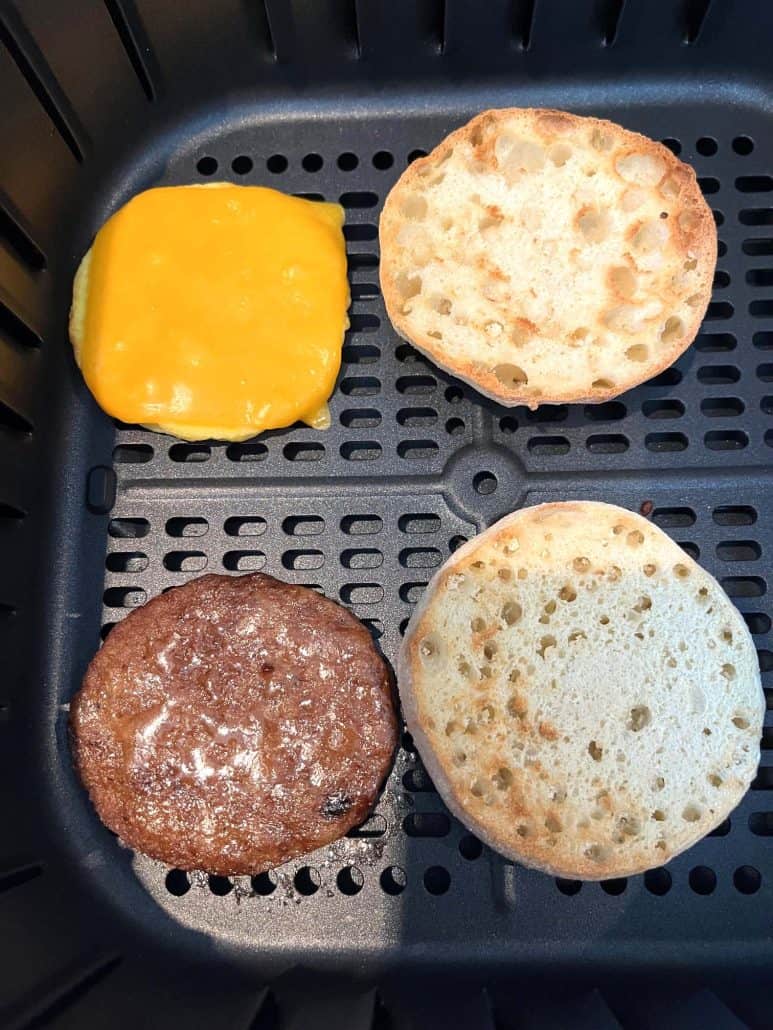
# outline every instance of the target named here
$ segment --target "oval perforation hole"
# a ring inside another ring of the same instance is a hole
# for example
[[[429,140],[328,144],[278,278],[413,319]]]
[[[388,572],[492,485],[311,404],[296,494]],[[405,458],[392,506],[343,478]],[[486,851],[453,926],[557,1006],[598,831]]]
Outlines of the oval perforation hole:
[[[227,519],[224,524],[224,529],[227,535],[232,536],[259,536],[266,532],[267,524],[264,518],[257,516],[249,516],[245,517],[231,517]]]
[[[441,520],[438,515],[430,513],[412,513],[400,516],[398,523],[398,528],[402,533],[411,534],[431,534],[439,531],[441,527]]]
[[[434,792],[434,787],[426,771],[421,767],[417,767],[408,770],[403,774],[402,781],[404,788],[413,793],[429,793]]]
[[[736,348],[737,344],[736,337],[730,333],[701,333],[696,339],[694,346],[699,352],[706,353],[716,353],[732,351]]]
[[[228,895],[233,889],[233,884],[231,880],[224,876],[211,874],[208,878],[208,884],[210,892],[214,895],[222,897]]]
[[[682,372],[677,368],[673,366],[665,370],[650,380],[646,385],[648,388],[655,387],[672,387],[682,382]]]
[[[748,821],[749,828],[752,834],[758,836],[773,837],[773,812],[755,812],[750,814]]]
[[[744,412],[745,408],[743,401],[740,398],[731,397],[727,398],[704,398],[701,403],[701,412],[708,417],[715,418],[723,418],[736,417]]]
[[[175,517],[169,519],[166,524],[166,532],[169,536],[176,537],[199,537],[204,535],[208,532],[209,526],[207,520],[201,517]]]
[[[447,836],[450,831],[451,825],[449,817],[445,813],[437,812],[414,812],[407,815],[403,820],[403,830],[409,837],[418,838],[438,838]]]
[[[348,831],[346,836],[353,839],[373,839],[381,837],[386,833],[387,827],[386,819],[377,813],[368,817],[364,822]]]
[[[562,422],[567,419],[569,410],[567,405],[557,405],[545,404],[533,411],[526,410],[525,416],[527,421],[535,424],[539,424],[555,422]],[[594,407],[589,404],[588,408]]]
[[[114,447],[113,452],[112,459],[115,464],[133,464],[146,463],[152,460],[154,453],[153,449],[150,445],[144,444],[122,444]]]
[[[743,225],[754,226],[766,226],[773,225],[773,208],[747,208],[740,211],[739,216],[739,220]]]
[[[280,154],[276,154],[269,157],[266,162],[266,166],[269,172],[273,174],[282,174],[287,170],[289,163],[286,156]]]
[[[399,343],[395,350],[395,356],[399,362],[406,364],[418,364],[423,365],[428,368],[431,368],[429,361],[424,355],[419,352],[411,345],[407,343]]]
[[[717,178],[709,176],[698,177],[698,183],[702,192],[706,196],[711,195],[718,192],[720,188],[720,183]]]
[[[250,443],[234,443],[229,445],[226,449],[226,458],[231,461],[238,462],[259,462],[266,459],[268,455],[268,449],[265,444],[257,442]]]
[[[726,819],[717,826],[706,835],[708,837],[722,837],[726,836],[730,833],[732,824],[730,819]]]
[[[372,396],[376,395],[380,392],[381,386],[380,380],[372,376],[360,376],[356,377],[347,377],[342,380],[340,384],[340,390],[346,396]]]
[[[374,640],[377,641],[383,637],[384,631],[383,623],[377,619],[372,619],[364,618],[360,620],[369,632]]]
[[[377,206],[379,199],[378,195],[371,191],[352,191],[343,193],[339,199],[339,203],[345,208],[361,209],[362,208],[369,208]]]
[[[182,897],[190,890],[191,884],[188,873],[180,869],[171,869],[167,874],[165,880],[166,891],[176,897]]]
[[[565,437],[559,436],[536,436],[529,439],[527,445],[529,452],[538,456],[549,457],[559,456],[568,453],[570,446],[569,440]]]
[[[762,257],[773,256],[773,238],[767,237],[752,237],[743,241],[742,248],[743,253],[751,256]]]
[[[762,287],[768,287],[773,285],[773,269],[767,268],[755,268],[747,271],[745,278],[747,283],[753,286]]]
[[[107,555],[105,563],[107,570],[111,572],[124,573],[138,573],[147,569],[149,564],[149,560],[147,555],[141,552],[135,551],[128,551],[124,552],[114,552]]]
[[[298,869],[294,877],[294,885],[296,890],[300,895],[307,896],[312,896],[318,891],[321,885],[321,877],[319,872],[316,868],[309,866],[304,866]]]
[[[678,528],[691,526],[695,524],[696,520],[695,512],[691,508],[683,507],[658,507],[652,513],[652,521],[662,528]]]
[[[353,583],[351,584],[345,584],[340,588],[339,595],[342,602],[347,605],[368,605],[380,603],[383,599],[384,595],[384,589],[379,584],[373,583]]]
[[[369,334],[377,331],[381,323],[380,317],[367,313],[354,313],[350,315],[350,325],[348,331],[352,334]]]
[[[270,896],[275,890],[277,885],[274,875],[271,871],[267,871],[251,877],[251,887],[255,894],[259,896]]]
[[[362,283],[350,283],[350,289],[352,301],[368,301],[380,296],[380,288],[378,284],[374,282],[364,282]]]
[[[233,172],[238,175],[247,175],[253,170],[254,164],[252,159],[247,155],[238,155],[232,160],[231,167]]]
[[[382,451],[381,444],[375,441],[346,441],[340,447],[340,452],[342,459],[349,461],[373,461],[381,457]]]
[[[712,894],[716,887],[717,879],[715,871],[709,867],[700,865],[693,868],[689,874],[689,884],[694,893],[705,896]]]
[[[340,558],[341,565],[345,568],[350,569],[373,569],[381,567],[383,563],[383,555],[380,550],[373,548],[362,548],[360,549],[346,549],[341,553]]]
[[[437,388],[437,381],[433,376],[414,374],[399,377],[396,381],[396,388],[399,393],[407,395],[420,395],[432,393]]]
[[[357,894],[361,891],[364,884],[364,877],[362,871],[356,866],[348,866],[341,869],[337,875],[336,882],[339,892],[347,896],[353,896]]]
[[[317,462],[322,460],[325,455],[325,449],[323,444],[313,441],[298,441],[286,444],[283,449],[283,455],[288,461],[295,462]]]
[[[381,414],[377,409],[363,408],[361,409],[349,409],[342,411],[339,417],[340,422],[345,428],[360,429],[377,427],[381,422]]]
[[[208,156],[203,156],[197,160],[196,168],[200,175],[208,177],[213,175],[218,169],[218,162],[214,157]]]
[[[163,562],[165,568],[170,571],[175,572],[199,572],[206,568],[207,564],[207,556],[202,551],[172,551],[165,555]]]
[[[732,146],[735,153],[741,156],[748,156],[754,149],[754,142],[752,138],[747,135],[739,135],[733,139]]]
[[[181,463],[186,462],[203,462],[208,460],[211,455],[211,446],[199,443],[178,443],[171,446],[169,450],[169,456],[172,461]]]
[[[396,896],[402,893],[406,886],[407,880],[405,871],[400,866],[390,866],[383,870],[379,879],[380,887],[387,895]]]
[[[704,437],[704,442],[706,447],[711,450],[737,450],[744,449],[749,444],[749,439],[746,433],[740,430],[717,430],[706,433]]]
[[[141,518],[131,517],[129,518],[115,518],[111,520],[108,526],[108,535],[114,538],[125,539],[135,539],[147,536],[150,531],[150,524],[147,519]]]
[[[660,868],[652,869],[645,872],[644,881],[646,889],[652,894],[659,896],[663,896],[668,893],[672,885],[672,876],[668,869],[661,867]]]
[[[324,532],[325,526],[325,522],[322,517],[315,515],[298,515],[286,517],[282,523],[282,530],[286,535],[295,536],[313,536],[320,535]]]
[[[284,568],[294,571],[306,571],[320,569],[324,564],[325,560],[323,552],[315,549],[303,550],[294,550],[285,551],[282,557],[282,564]]]
[[[342,532],[348,535],[373,535],[381,532],[383,525],[383,521],[378,515],[364,514],[359,515],[349,515],[344,517],[341,521],[340,526]]]
[[[580,893],[582,886],[582,881],[563,878],[556,878],[555,881],[556,886],[560,893],[568,897],[575,896]]]
[[[473,479],[473,488],[475,492],[481,495],[488,495],[496,492],[498,485],[498,480],[495,474],[489,471],[481,471],[476,474]]]
[[[585,405],[583,409],[584,416],[591,421],[605,422],[606,421],[618,421],[626,417],[627,411],[626,405],[619,401],[609,401],[594,405]]]
[[[655,453],[666,452],[676,452],[685,450],[688,446],[688,439],[684,434],[673,432],[671,433],[654,433],[648,434],[645,438],[645,447],[650,451]]]
[[[715,508],[713,512],[713,520],[716,524],[724,526],[753,525],[757,520],[757,511],[752,507],[747,505],[735,506],[726,505]]]
[[[425,872],[423,878],[424,887],[430,895],[439,896],[445,894],[449,890],[451,883],[450,873],[443,866],[431,866]]]
[[[380,358],[381,352],[378,346],[371,344],[365,344],[358,342],[347,342],[344,346],[342,352],[342,360],[348,364],[355,365],[362,365],[375,364]]]
[[[428,407],[412,407],[399,409],[396,415],[397,422],[401,425],[407,427],[412,428],[432,426],[438,422],[438,414],[435,409]]]
[[[650,419],[674,419],[682,417],[685,412],[685,406],[681,401],[674,399],[651,399],[645,401],[642,405],[642,412],[644,416]]]
[[[264,568],[267,560],[265,554],[260,551],[235,550],[226,552],[223,556],[223,567],[229,571],[250,572],[259,571]]]
[[[408,440],[399,442],[397,449],[397,453],[400,458],[411,460],[425,460],[434,457],[439,450],[438,444],[432,440]]]
[[[359,242],[375,240],[378,235],[378,228],[375,224],[365,223],[350,223],[344,225],[343,229],[344,237],[347,241],[354,242]]]
[[[712,288],[715,290],[719,290],[727,288],[731,281],[729,273],[723,270],[717,270],[714,275]]]
[[[718,151],[718,145],[716,140],[712,137],[700,137],[696,143],[696,151],[702,156],[713,156]]]
[[[622,453],[628,450],[629,446],[629,442],[627,438],[621,434],[596,434],[588,437],[586,441],[586,447],[591,453],[610,454]]]
[[[612,896],[618,896],[625,892],[627,885],[627,878],[614,878],[612,879],[602,880],[600,884],[601,887],[604,892]]]
[[[104,591],[103,600],[105,606],[119,608],[132,608],[142,606],[147,600],[147,594],[145,590],[138,587],[124,586],[110,587]]]
[[[764,635],[771,631],[771,617],[765,613],[759,612],[744,612],[742,614],[749,630],[754,635]]]
[[[731,318],[734,313],[733,305],[726,301],[713,301],[708,305],[705,317],[705,321],[717,321]]]
[[[733,875],[733,883],[736,890],[743,894],[748,895],[754,894],[760,889],[762,881],[761,873],[755,868],[748,865],[737,867]]]
[[[721,581],[722,585],[729,597],[734,598],[740,598],[759,597],[764,595],[766,591],[766,585],[765,580],[758,576],[752,576],[746,577],[736,576],[734,577],[724,577]]]
[[[438,566],[442,563],[442,557],[441,552],[436,548],[431,547],[427,548],[405,548],[400,551],[399,558],[400,564],[405,568],[434,568]]]
[[[469,861],[474,861],[481,857],[483,850],[483,846],[480,840],[471,834],[465,834],[460,840],[458,845],[459,851],[463,858]]]

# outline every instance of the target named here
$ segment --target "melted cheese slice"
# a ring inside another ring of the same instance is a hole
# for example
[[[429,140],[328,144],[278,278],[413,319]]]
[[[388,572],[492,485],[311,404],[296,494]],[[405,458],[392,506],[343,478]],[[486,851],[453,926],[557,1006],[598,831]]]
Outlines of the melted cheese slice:
[[[188,439],[214,438],[238,440],[301,420],[323,429],[329,422],[326,405],[339,371],[349,301],[342,207],[295,198],[267,188],[215,184],[151,189],[134,197],[102,226],[76,277],[70,333],[87,385],[105,411],[124,422],[141,424]]]

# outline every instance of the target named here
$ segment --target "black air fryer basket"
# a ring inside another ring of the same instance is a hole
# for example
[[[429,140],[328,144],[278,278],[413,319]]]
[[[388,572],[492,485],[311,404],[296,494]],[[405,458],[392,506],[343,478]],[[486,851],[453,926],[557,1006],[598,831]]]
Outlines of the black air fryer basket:
[[[99,822],[72,769],[66,731],[68,704],[99,641],[133,606],[202,572],[263,570],[338,598],[367,623],[389,660],[432,571],[463,541],[515,507],[556,499],[589,497],[643,510],[721,581],[754,634],[768,697],[773,686],[769,572],[773,543],[773,4],[743,0],[353,0],[0,0],[0,628],[4,668],[0,686],[0,1026],[246,1028],[572,1028],[773,1026],[767,987],[773,964],[773,720],[764,730],[761,770],[738,810],[705,840],[661,869],[626,880],[582,884],[525,871],[484,847],[446,812],[407,735],[377,811],[343,841],[253,880],[189,875],[131,853]],[[661,140],[695,167],[720,229],[715,293],[698,339],[674,367],[611,403],[504,410],[435,368],[391,331],[379,292],[377,219],[384,196],[406,165],[483,107],[547,105],[604,116]],[[134,193],[155,184],[198,183],[221,179],[338,200],[344,205],[353,305],[328,432],[292,427],[242,444],[186,443],[111,421],[93,402],[75,366],[65,330],[73,273],[99,225]]]

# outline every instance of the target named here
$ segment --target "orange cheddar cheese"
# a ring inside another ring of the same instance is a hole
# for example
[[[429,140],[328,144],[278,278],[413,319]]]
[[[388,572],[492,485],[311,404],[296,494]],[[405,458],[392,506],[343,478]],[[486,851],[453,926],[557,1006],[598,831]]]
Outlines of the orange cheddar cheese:
[[[125,422],[141,424],[188,439],[214,438],[238,440],[301,420],[324,427],[329,397],[339,371],[349,300],[342,208],[336,204],[308,201],[262,187],[220,185],[153,188],[134,197],[102,226],[76,277],[70,333],[86,383],[105,412]]]

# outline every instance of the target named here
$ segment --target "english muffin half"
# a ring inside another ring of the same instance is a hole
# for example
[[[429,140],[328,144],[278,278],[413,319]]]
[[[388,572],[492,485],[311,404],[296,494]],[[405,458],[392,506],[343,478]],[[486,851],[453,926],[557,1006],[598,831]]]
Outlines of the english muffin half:
[[[634,874],[668,861],[718,825],[739,802],[756,772],[765,704],[755,648],[743,619],[715,581],[656,526],[620,507],[594,502],[570,502],[527,508],[507,517],[457,551],[432,580],[410,622],[398,661],[398,681],[406,721],[429,773],[450,810],[482,840],[514,860],[555,875],[593,880]]]
[[[412,163],[388,195],[380,221],[381,283],[387,311],[396,331],[445,369],[505,405],[605,401],[650,378],[671,365],[695,338],[710,299],[717,252],[716,226],[692,170],[663,145],[608,121],[539,108],[484,111],[439,144],[428,156]]]

